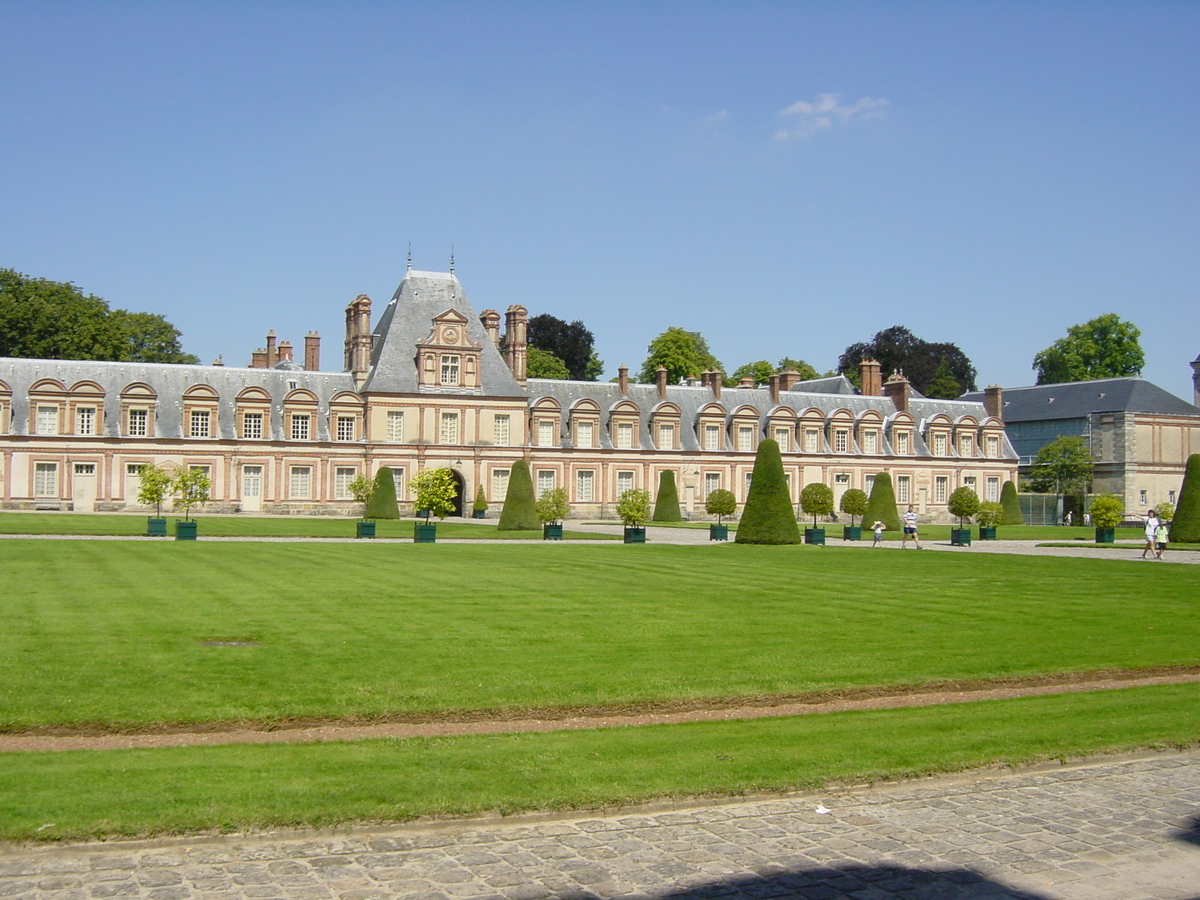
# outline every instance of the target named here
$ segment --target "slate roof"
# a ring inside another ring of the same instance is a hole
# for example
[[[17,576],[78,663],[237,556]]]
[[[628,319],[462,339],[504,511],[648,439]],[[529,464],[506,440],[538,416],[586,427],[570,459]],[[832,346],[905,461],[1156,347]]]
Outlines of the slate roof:
[[[1200,416],[1200,409],[1139,376],[1129,376],[1058,384],[1005,388],[1003,392],[1003,418],[1006,423],[1086,418],[1093,413],[1110,412],[1136,412],[1191,416]],[[982,402],[984,395],[981,391],[963,395],[960,400]]]

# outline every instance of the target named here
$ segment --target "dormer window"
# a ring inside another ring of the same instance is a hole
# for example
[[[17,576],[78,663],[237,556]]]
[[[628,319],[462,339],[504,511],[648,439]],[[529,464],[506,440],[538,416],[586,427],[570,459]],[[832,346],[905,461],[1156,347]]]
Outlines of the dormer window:
[[[457,387],[460,383],[460,355],[443,354],[441,357],[441,365],[440,384],[443,386],[452,386]]]
[[[452,308],[433,318],[428,338],[416,344],[416,359],[419,388],[426,390],[479,390],[481,386],[482,344],[470,340],[467,331],[467,319]]]

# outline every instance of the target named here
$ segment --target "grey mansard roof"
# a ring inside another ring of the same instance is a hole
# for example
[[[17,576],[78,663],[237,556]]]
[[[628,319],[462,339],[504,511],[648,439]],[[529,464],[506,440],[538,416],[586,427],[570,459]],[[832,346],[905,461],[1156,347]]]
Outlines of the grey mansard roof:
[[[1003,390],[1003,418],[1006,423],[1086,418],[1093,413],[1110,412],[1136,412],[1200,416],[1200,409],[1139,376],[1128,376],[1066,383],[1009,388]],[[983,392],[964,394],[959,400],[982,402]]]
[[[467,334],[471,341],[482,344],[480,397],[523,397],[525,393],[513,377],[500,352],[489,337],[456,277],[451,273],[408,271],[375,326],[371,372],[363,387],[363,392],[400,393],[417,393],[416,345],[430,336],[434,318],[453,308],[467,319]]]

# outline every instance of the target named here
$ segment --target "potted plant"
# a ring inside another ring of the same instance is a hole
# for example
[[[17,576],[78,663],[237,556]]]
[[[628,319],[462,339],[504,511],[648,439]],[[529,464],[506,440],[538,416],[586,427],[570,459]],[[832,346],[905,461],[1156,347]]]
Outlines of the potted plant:
[[[725,489],[718,489],[709,493],[705,501],[705,510],[708,515],[717,515],[718,523],[709,525],[710,541],[728,541],[728,527],[722,523],[722,518],[729,515],[733,515],[736,510],[737,504],[736,497],[733,492]]]
[[[155,506],[155,515],[147,518],[147,536],[167,536],[167,521],[161,512],[162,503],[170,495],[172,487],[172,474],[164,468],[148,463],[140,467],[138,503]]]
[[[178,470],[173,479],[172,484],[176,507],[183,509],[185,514],[184,521],[176,520],[176,540],[197,540],[198,522],[190,518],[190,509],[194,506],[208,501],[211,488],[211,481],[205,469],[194,467],[189,467]]]
[[[543,540],[562,540],[563,530],[562,520],[566,517],[569,510],[567,492],[565,488],[558,487],[545,491],[535,504],[535,511],[538,519],[543,525]]]
[[[650,495],[647,491],[639,489],[631,489],[624,492],[619,499],[616,508],[617,514],[622,520],[624,524],[624,543],[645,543],[646,539],[645,523],[651,515],[651,500]]]
[[[477,490],[472,509],[474,519],[482,519],[486,518],[486,512],[489,507],[485,497],[482,485],[480,485]]]
[[[376,522],[367,518],[367,510],[376,488],[376,482],[360,474],[346,487],[355,501],[362,504],[362,516],[356,523],[356,539],[373,539],[376,535]]]
[[[825,529],[817,527],[817,516],[830,514],[834,511],[833,492],[829,485],[819,482],[815,482],[804,486],[800,496],[800,504],[803,512],[813,516],[813,527],[805,527],[804,540],[805,544],[825,545]]]
[[[841,511],[851,516],[851,524],[843,527],[843,540],[861,541],[862,535],[862,524],[855,525],[854,521],[855,517],[864,515],[868,509],[869,497],[865,492],[859,489],[852,488],[845,491],[841,498],[839,506]]]
[[[456,482],[450,469],[444,467],[433,469],[427,468],[418,473],[410,482],[410,488],[414,493],[416,509],[427,512],[426,522],[418,522],[414,524],[414,543],[431,543],[436,541],[436,523],[428,523],[428,514],[435,516],[440,520],[454,510],[454,501],[456,493]]]
[[[980,504],[975,519],[979,526],[979,540],[996,540],[996,527],[1004,515],[1004,507],[998,501],[987,501]]]
[[[1095,543],[1113,543],[1115,538],[1114,533],[1124,516],[1124,506],[1121,498],[1111,494],[1094,496],[1089,510],[1095,530]]]
[[[978,496],[972,488],[964,486],[955,490],[950,496],[947,506],[950,513],[959,518],[959,528],[951,528],[951,546],[971,546],[971,535],[970,528],[965,525],[965,520],[975,515],[979,509],[980,503]]]

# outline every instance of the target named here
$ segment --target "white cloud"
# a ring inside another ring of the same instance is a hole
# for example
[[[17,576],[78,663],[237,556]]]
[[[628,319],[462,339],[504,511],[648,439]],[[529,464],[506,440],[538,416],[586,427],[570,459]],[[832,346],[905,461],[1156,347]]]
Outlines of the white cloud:
[[[728,119],[729,114],[727,109],[723,109],[707,116],[702,120],[705,125],[712,125]]]
[[[839,94],[821,93],[814,102],[799,100],[781,111],[780,116],[796,117],[794,122],[775,133],[776,140],[802,139],[810,137],[820,132],[831,130],[836,126],[841,127],[853,122],[882,116],[889,102],[885,99],[863,98],[852,104],[842,105]]]

